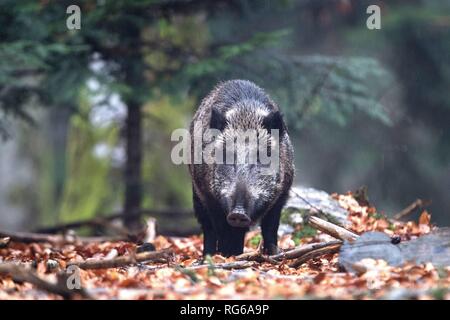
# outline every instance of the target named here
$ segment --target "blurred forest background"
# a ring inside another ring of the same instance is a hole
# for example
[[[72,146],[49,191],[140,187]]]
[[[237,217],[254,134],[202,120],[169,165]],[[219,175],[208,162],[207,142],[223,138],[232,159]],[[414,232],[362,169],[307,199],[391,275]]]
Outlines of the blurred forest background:
[[[126,223],[133,226],[135,214],[146,208],[191,208],[191,188],[187,168],[171,164],[171,131],[187,126],[200,100],[218,81],[239,78],[252,80],[267,90],[283,109],[294,142],[298,184],[340,193],[367,185],[371,202],[388,215],[394,214],[417,198],[432,200],[431,210],[435,224],[450,225],[450,2],[446,0],[369,0],[285,0],[279,1],[209,0],[88,0],[82,1],[22,0],[0,0],[0,228],[26,230],[123,211],[127,213]],[[161,232],[180,234],[196,225],[193,215],[178,217],[168,214],[157,216]],[[373,3],[381,7],[381,30],[368,30],[366,8]],[[68,30],[66,8],[75,3],[81,8],[81,30]]]

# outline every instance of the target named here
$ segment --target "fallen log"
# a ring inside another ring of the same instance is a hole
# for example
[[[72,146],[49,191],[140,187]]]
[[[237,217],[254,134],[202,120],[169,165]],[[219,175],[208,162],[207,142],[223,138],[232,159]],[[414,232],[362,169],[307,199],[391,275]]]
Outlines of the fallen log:
[[[144,252],[131,255],[126,255],[117,257],[110,259],[95,259],[87,260],[79,262],[71,262],[66,265],[68,266],[74,265],[82,269],[101,269],[122,267],[142,262],[156,261],[157,262],[169,262],[171,255],[171,250],[162,250],[158,251]]]

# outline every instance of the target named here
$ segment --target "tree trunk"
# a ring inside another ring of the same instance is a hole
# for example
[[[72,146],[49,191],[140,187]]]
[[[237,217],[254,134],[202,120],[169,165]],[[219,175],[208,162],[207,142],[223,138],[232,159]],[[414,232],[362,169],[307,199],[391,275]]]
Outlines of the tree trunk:
[[[124,176],[125,186],[124,219],[124,225],[133,231],[140,229],[140,218],[139,216],[141,207],[142,193],[141,168],[142,160],[142,137],[141,124],[142,120],[141,107],[139,103],[134,101],[127,101],[127,115],[125,127],[126,151],[125,178]]]

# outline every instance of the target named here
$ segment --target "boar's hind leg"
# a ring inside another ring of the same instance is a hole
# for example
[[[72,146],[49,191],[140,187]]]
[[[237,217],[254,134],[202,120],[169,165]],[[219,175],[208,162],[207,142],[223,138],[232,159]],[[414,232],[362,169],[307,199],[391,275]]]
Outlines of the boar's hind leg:
[[[238,255],[243,253],[244,242],[245,234],[248,229],[242,228],[236,228],[227,226],[220,233],[218,243],[218,250],[222,255],[227,256]]]
[[[199,222],[201,225],[203,233],[203,255],[205,256],[209,254],[212,255],[217,252],[217,240],[216,233],[212,224],[211,219],[207,210],[201,203],[198,197],[194,192],[193,200],[195,213]]]
[[[273,255],[278,253],[277,236],[281,211],[286,201],[283,199],[279,199],[272,208],[272,209],[268,211],[261,221],[261,228],[263,240],[263,250],[265,254]]]

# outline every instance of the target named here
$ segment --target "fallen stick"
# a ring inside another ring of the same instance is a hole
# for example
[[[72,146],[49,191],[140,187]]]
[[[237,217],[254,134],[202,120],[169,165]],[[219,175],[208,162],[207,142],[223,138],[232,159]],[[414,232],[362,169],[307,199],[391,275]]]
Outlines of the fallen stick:
[[[236,257],[236,260],[241,261],[257,261],[270,262],[276,264],[280,261],[294,259],[298,259],[299,263],[303,261],[302,259],[310,259],[322,251],[326,253],[330,250],[339,250],[343,240],[352,242],[360,236],[341,227],[314,216],[310,216],[308,222],[311,226],[342,241],[333,241],[322,243],[312,243],[299,246],[291,250],[280,253],[275,255],[267,256],[262,255],[259,251],[256,251],[242,254]],[[291,264],[295,265],[295,262]]]
[[[289,265],[289,267],[296,268],[300,266],[307,261],[318,257],[326,254],[335,253],[339,252],[340,246],[341,248],[342,243],[335,243],[333,244],[328,244],[328,245],[309,252],[303,255]]]
[[[309,244],[301,245],[293,249],[279,253],[274,255],[268,256],[262,254],[258,251],[254,251],[246,253],[236,256],[236,261],[250,261],[267,262],[275,264],[279,264],[279,261],[286,260],[295,259],[300,257],[307,253],[320,248],[335,244],[341,244],[341,241],[332,241],[330,242],[311,243]]]
[[[307,221],[311,226],[325,233],[330,235],[335,238],[344,241],[353,242],[360,236],[346,229],[324,220],[314,216],[310,216]]]
[[[427,206],[431,204],[431,202],[432,201],[428,200],[417,199],[408,206],[393,216],[393,219],[398,220],[399,220],[411,214],[418,208],[422,208]]]
[[[342,242],[340,241],[330,241],[332,242],[328,242],[312,243],[308,244],[299,246],[291,250],[287,251],[274,255],[270,256],[271,259],[278,260],[282,260],[295,259],[300,257],[312,251],[333,245],[342,244]]]
[[[12,241],[26,243],[42,242],[57,243],[70,243],[81,242],[83,243],[112,241],[127,240],[122,237],[81,237],[69,235],[60,235],[44,234],[24,232],[0,231],[0,237],[8,237]]]
[[[171,256],[171,252],[167,250],[144,252],[132,255],[125,255],[110,259],[95,259],[87,260],[80,262],[71,262],[67,264],[67,266],[74,265],[82,269],[99,269],[114,268],[126,266],[141,262],[155,261],[162,262],[167,262]]]
[[[257,249],[258,250],[246,253],[240,254],[234,258],[238,261],[249,261],[266,262],[274,264],[279,264],[279,262],[274,259],[273,260],[273,256],[264,255],[261,251]]]
[[[256,251],[246,252],[248,253],[243,253],[235,257],[236,260],[239,261],[256,261],[256,258],[260,256],[261,254],[259,250],[254,250]]]
[[[224,269],[243,269],[255,266],[255,262],[253,261],[236,261],[227,263],[211,264],[205,264],[186,267],[180,267],[181,270],[195,270],[203,268]]]
[[[0,273],[10,275],[14,281],[27,282],[32,284],[38,288],[53,294],[59,295],[66,299],[70,299],[75,298],[78,294],[86,298],[91,298],[88,294],[82,290],[71,290],[63,285],[58,283],[56,284],[47,281],[38,276],[35,271],[29,268],[25,267],[12,263],[0,263]]]

